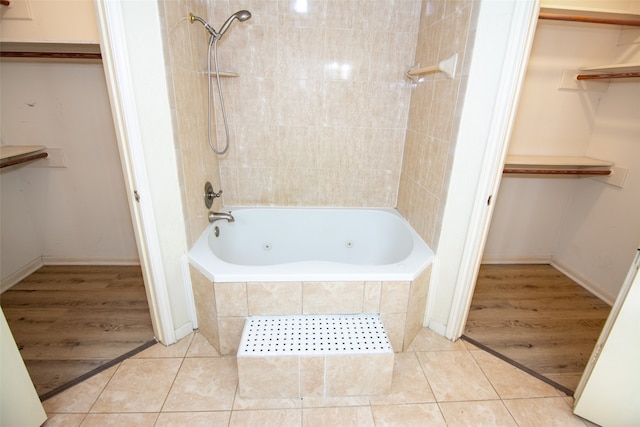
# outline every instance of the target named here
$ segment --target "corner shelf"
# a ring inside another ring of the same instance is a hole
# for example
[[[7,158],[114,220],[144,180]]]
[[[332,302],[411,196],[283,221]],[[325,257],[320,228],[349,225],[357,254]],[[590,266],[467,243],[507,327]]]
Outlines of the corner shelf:
[[[504,167],[503,173],[508,174],[522,174],[531,175],[535,174],[554,175],[576,175],[578,176],[611,175],[611,168],[615,165],[612,162],[579,156],[507,156]]]
[[[2,146],[0,149],[0,168],[11,166],[31,161],[48,157],[48,153],[44,151],[47,148],[43,146]]]

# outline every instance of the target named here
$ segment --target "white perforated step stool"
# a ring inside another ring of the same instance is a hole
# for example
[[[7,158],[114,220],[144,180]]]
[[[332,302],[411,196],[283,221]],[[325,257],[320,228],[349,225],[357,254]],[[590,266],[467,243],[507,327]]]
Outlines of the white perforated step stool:
[[[302,315],[280,316],[255,316],[247,318],[237,354],[240,395],[245,398],[287,398],[374,395],[385,394],[390,391],[393,370],[394,354],[379,314],[354,314],[350,315]]]

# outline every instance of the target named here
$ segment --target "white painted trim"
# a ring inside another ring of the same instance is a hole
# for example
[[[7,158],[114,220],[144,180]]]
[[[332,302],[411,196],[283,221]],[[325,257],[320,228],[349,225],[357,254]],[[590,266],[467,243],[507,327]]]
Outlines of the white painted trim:
[[[31,261],[17,270],[13,272],[6,277],[2,278],[2,282],[0,284],[0,293],[4,292],[6,291],[31,274],[36,271],[44,265],[42,257],[38,257]]]
[[[142,148],[141,137],[136,113],[135,96],[129,71],[128,51],[125,36],[125,29],[120,2],[114,2],[103,0],[96,0],[96,9],[102,56],[116,132],[127,189],[140,260],[143,271],[151,316],[156,338],[165,345],[175,343],[176,339],[172,318],[160,244],[156,231],[156,223]],[[139,203],[133,200],[135,190],[143,202]]]
[[[553,261],[551,256],[545,256],[543,257],[512,257],[508,258],[504,257],[483,257],[480,264],[549,264]]]
[[[193,333],[194,329],[193,323],[189,321],[175,330],[174,332],[176,339],[176,341],[180,340],[185,337],[192,333]]]
[[[487,197],[496,195],[520,88],[523,79],[537,18],[538,0],[511,2],[483,0],[480,5],[467,87],[447,198],[443,217],[442,228],[433,273],[425,322],[430,328],[446,326],[445,337],[454,340],[461,336],[466,320],[495,202],[487,207]]]
[[[467,236],[463,251],[445,336],[450,339],[457,339],[462,335],[471,303],[474,288],[497,196],[510,137],[537,23],[539,6],[538,0],[514,2],[506,48],[494,105],[485,152],[479,176],[475,202],[472,209]],[[492,32],[491,25],[494,18],[490,9],[487,19],[483,22],[483,11],[491,2],[483,1],[476,35],[479,36],[482,31]],[[490,37],[482,41],[482,46],[475,46],[482,50],[492,50],[494,46]],[[491,204],[487,203],[489,196],[494,200]],[[481,69],[492,71],[480,64]],[[478,75],[481,82],[484,76]]]

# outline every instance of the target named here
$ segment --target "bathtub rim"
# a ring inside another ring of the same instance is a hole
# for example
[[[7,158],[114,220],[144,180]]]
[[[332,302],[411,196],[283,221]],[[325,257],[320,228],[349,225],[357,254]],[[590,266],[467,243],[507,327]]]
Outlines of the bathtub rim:
[[[208,237],[213,231],[215,223],[208,225],[187,253],[189,263],[208,279],[214,282],[222,283],[227,282],[352,282],[375,281],[412,281],[434,261],[434,253],[403,216],[394,208],[346,208],[324,207],[270,207],[225,207],[220,211],[227,212],[246,210],[323,210],[376,211],[388,213],[398,218],[408,227],[413,239],[413,250],[408,257],[399,263],[380,265],[355,265],[321,261],[306,261],[283,264],[251,266],[231,264],[213,256],[208,244]],[[331,272],[321,271],[309,271],[310,268],[317,270],[323,267],[331,267]],[[226,271],[222,273],[213,273],[216,266],[223,267]],[[282,271],[282,265],[287,266],[287,271]]]

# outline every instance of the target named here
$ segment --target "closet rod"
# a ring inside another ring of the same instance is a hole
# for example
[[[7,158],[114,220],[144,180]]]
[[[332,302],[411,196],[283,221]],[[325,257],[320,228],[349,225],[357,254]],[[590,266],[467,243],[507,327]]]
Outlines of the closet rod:
[[[640,77],[640,72],[627,72],[625,73],[613,73],[591,74],[580,74],[576,76],[576,80],[586,80],[605,79],[628,78]]]
[[[539,13],[539,19],[554,20],[577,22],[582,22],[604,24],[632,26],[640,26],[640,19],[618,18],[611,18],[588,16],[578,15],[558,14],[543,12]]]
[[[552,175],[610,175],[612,171],[608,170],[583,170],[541,169],[520,169],[504,168],[502,173],[509,174],[534,174],[541,175],[539,174]]]
[[[0,57],[9,58],[38,58],[61,59],[81,59],[102,60],[101,53],[66,52],[32,52],[2,51],[0,53]]]

